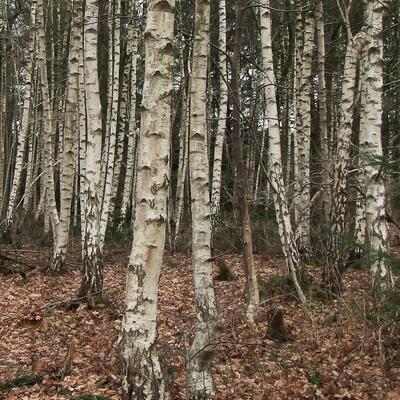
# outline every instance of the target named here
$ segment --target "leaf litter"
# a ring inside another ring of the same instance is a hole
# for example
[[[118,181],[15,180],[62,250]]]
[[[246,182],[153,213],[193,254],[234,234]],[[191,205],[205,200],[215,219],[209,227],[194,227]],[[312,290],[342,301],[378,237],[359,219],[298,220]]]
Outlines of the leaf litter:
[[[389,357],[391,332],[385,323],[378,325],[370,324],[367,316],[373,301],[369,294],[369,276],[367,270],[349,270],[344,277],[345,290],[343,299],[334,301],[312,300],[310,309],[304,310],[293,296],[277,295],[266,299],[254,326],[245,321],[244,273],[241,256],[225,256],[225,262],[237,279],[227,282],[214,280],[216,295],[220,319],[217,348],[213,362],[213,371],[216,388],[215,399],[266,399],[270,400],[291,399],[400,399],[400,361],[395,357]],[[120,399],[121,367],[119,336],[123,313],[125,276],[128,250],[120,246],[111,250],[105,266],[105,294],[94,310],[83,304],[70,308],[62,306],[77,296],[80,280],[80,267],[72,261],[63,275],[56,277],[45,276],[38,267],[23,276],[19,274],[0,276],[0,381],[0,399],[65,399],[92,398]],[[166,366],[165,373],[169,386],[167,399],[185,399],[186,362],[194,332],[196,319],[190,258],[181,254],[165,254],[159,291],[158,340],[159,353]],[[266,314],[272,306],[283,310],[285,323],[294,339],[283,344],[265,338],[267,326]],[[255,256],[257,273],[266,281],[273,275],[285,275],[284,263],[281,257]],[[48,256],[35,252],[23,251],[24,261],[44,266]],[[31,385],[9,385],[22,376],[37,376],[41,379]],[[71,342],[74,348],[73,358],[66,377],[63,373]],[[319,273],[317,268],[310,266],[308,272],[317,279]],[[218,268],[214,265],[214,277],[218,276]]]

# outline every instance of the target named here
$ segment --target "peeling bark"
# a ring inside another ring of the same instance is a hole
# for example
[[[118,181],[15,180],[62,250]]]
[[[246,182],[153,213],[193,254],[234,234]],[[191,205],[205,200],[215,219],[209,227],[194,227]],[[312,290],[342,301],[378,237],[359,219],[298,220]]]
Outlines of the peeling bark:
[[[165,242],[165,232],[167,212],[167,198],[169,191],[169,165],[170,119],[172,96],[172,77],[173,55],[172,41],[174,26],[174,0],[149,0],[145,36],[145,75],[143,91],[140,137],[137,165],[136,210],[133,231],[134,239],[127,272],[126,307],[122,327],[123,353],[123,400],[151,400],[164,398],[164,382],[155,344],[157,335],[156,322],[157,313],[158,287]]]

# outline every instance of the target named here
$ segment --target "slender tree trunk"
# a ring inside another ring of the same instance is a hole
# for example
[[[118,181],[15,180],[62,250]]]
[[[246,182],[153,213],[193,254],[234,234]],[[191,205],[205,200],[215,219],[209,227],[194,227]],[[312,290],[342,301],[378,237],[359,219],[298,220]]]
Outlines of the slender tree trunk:
[[[185,63],[189,63],[185,56],[182,63],[182,74],[184,82],[182,89],[182,104],[181,123],[179,133],[179,152],[178,171],[176,191],[175,202],[175,225],[173,243],[174,249],[180,232],[184,203],[185,185],[187,181],[189,141],[190,101],[190,79],[191,81],[190,65],[188,65],[186,69]]]
[[[324,272],[327,287],[331,292],[336,293],[341,292],[341,273],[345,252],[345,243],[344,239],[345,225],[346,189],[347,181],[350,144],[352,132],[354,102],[355,94],[355,86],[357,66],[358,59],[367,42],[366,32],[360,31],[356,36],[352,37],[350,31],[346,50],[342,93],[340,105],[340,119],[336,142],[337,144],[336,151],[334,175],[332,194],[332,208],[330,224],[330,231],[328,245],[328,258],[327,265],[329,265]]]
[[[32,28],[29,39],[28,58],[28,64],[25,73],[25,90],[23,100],[22,114],[21,127],[18,133],[17,149],[13,180],[7,208],[6,219],[3,229],[3,233],[7,230],[13,221],[15,206],[17,201],[23,167],[23,163],[25,155],[25,150],[26,140],[28,135],[30,123],[31,98],[33,74],[34,74],[34,63],[35,55],[34,51],[35,45],[35,32]],[[37,2],[32,0],[31,9],[31,23],[33,28],[36,24],[36,12]]]
[[[52,262],[47,272],[54,275],[60,271],[64,263],[68,246],[69,232],[71,220],[71,211],[74,188],[75,162],[75,153],[76,139],[78,138],[79,120],[78,104],[79,90],[79,54],[80,42],[82,39],[82,3],[75,0],[73,14],[74,12],[72,36],[69,64],[69,73],[67,89],[66,106],[66,120],[64,128],[60,186],[60,219],[58,229],[58,238],[54,245],[53,256]]]
[[[6,135],[7,96],[6,85],[6,64],[4,61],[6,58],[7,49],[5,40],[2,40],[0,46],[0,55],[1,59],[0,70],[0,219],[3,219],[3,213],[5,193],[5,181],[6,160],[5,147],[6,143],[5,139]],[[1,9],[1,22],[0,35],[4,35],[6,26],[5,25],[6,15],[3,3],[3,9]]]
[[[107,149],[107,142],[105,152],[103,152],[104,160],[107,164],[105,172],[104,192],[102,198],[102,203],[100,227],[100,249],[103,249],[106,230],[108,222],[111,201],[115,193],[113,193],[113,184],[115,163],[118,113],[119,109],[118,105],[119,101],[119,77],[120,55],[120,0],[115,1],[110,1],[109,5],[110,9],[109,15],[112,16],[111,32],[110,30],[111,39],[109,48],[110,56],[109,69],[110,67],[109,80],[109,90],[107,115],[108,145],[108,152]]]
[[[301,23],[301,13],[296,21],[297,43],[297,60],[296,73],[297,77],[296,82],[297,98],[296,123],[297,157],[298,169],[297,182],[298,192],[296,193],[297,223],[296,233],[299,251],[306,257],[309,257],[311,249],[310,248],[310,155],[311,133],[311,113],[310,106],[311,99],[310,92],[311,88],[312,56],[314,32],[314,19],[310,10],[305,17],[304,34],[304,38],[302,38],[303,30]]]
[[[217,315],[213,286],[211,256],[211,232],[209,186],[209,166],[207,154],[207,123],[206,119],[207,107],[207,77],[210,10],[209,0],[196,0],[195,7],[195,18],[191,88],[190,97],[190,147],[189,152],[191,196],[192,236],[192,260],[194,272],[195,299],[197,308],[197,320],[195,337],[190,351],[189,374],[189,384],[192,398],[197,399],[204,398],[212,394],[214,390],[210,364],[213,348],[212,344],[216,335]]]
[[[170,118],[172,97],[172,79],[173,51],[172,44],[174,25],[174,0],[150,0],[148,4],[147,22],[145,36],[145,77],[143,91],[142,109],[136,193],[137,208],[134,226],[134,239],[128,267],[127,279],[126,306],[122,329],[123,343],[123,400],[147,399],[151,400],[164,398],[164,383],[155,345],[156,340],[157,294],[165,241],[165,233],[169,179]]]
[[[137,136],[136,131],[136,97],[137,75],[137,57],[138,45],[137,28],[135,22],[136,13],[135,10],[136,0],[130,0],[128,10],[131,20],[128,24],[127,53],[127,58],[129,59],[130,71],[130,81],[128,109],[128,132],[127,155],[125,179],[124,179],[120,219],[120,229],[122,228],[126,218],[127,211],[132,206],[131,195],[132,183],[136,158],[136,140]]]
[[[92,294],[101,292],[103,287],[103,264],[100,241],[100,197],[101,193],[100,176],[100,163],[102,134],[101,117],[101,110],[97,64],[98,0],[87,0],[85,8],[84,41],[84,72],[87,106],[87,132],[85,166],[85,224],[83,258],[83,272],[81,285],[78,297],[84,297]]]
[[[393,287],[393,279],[387,262],[389,233],[386,218],[385,191],[382,168],[376,161],[381,159],[383,164],[383,156],[381,138],[382,116],[383,57],[382,18],[384,3],[366,0],[369,40],[366,51],[367,55],[364,80],[365,88],[365,113],[367,118],[365,143],[366,151],[371,160],[365,167],[366,177],[366,212],[367,230],[370,246],[373,252],[371,270],[373,277],[374,287],[381,291]]]
[[[320,140],[321,146],[320,155],[322,179],[322,204],[325,221],[329,223],[331,205],[330,204],[331,199],[330,180],[330,161],[328,149],[328,123],[327,104],[326,91],[325,68],[325,38],[324,19],[323,17],[324,13],[322,1],[317,2],[317,11],[315,15],[316,21],[317,40],[318,46],[318,91],[319,113],[319,120]]]
[[[232,60],[232,71],[231,86],[233,102],[232,127],[232,134],[233,156],[235,161],[236,173],[236,189],[237,205],[242,228],[243,242],[244,262],[246,278],[246,289],[247,305],[246,318],[253,323],[258,310],[259,302],[259,298],[257,278],[253,257],[253,253],[252,230],[247,201],[247,177],[241,139],[241,122],[239,76],[240,70],[240,55],[242,38],[244,10],[248,3],[247,0],[239,0],[236,13],[236,25],[234,43],[234,52]]]
[[[297,272],[301,270],[301,259],[297,247],[291,224],[290,217],[284,184],[281,157],[281,149],[279,123],[278,117],[275,87],[275,77],[273,67],[272,42],[271,29],[271,20],[269,8],[269,0],[261,0],[264,7],[261,11],[260,25],[261,31],[262,60],[265,73],[264,80],[266,107],[266,113],[268,121],[269,137],[269,175],[271,187],[273,190],[274,204],[280,238],[283,252],[285,257],[285,261],[296,289],[298,296],[302,303],[306,303],[306,299],[299,284],[297,277]]]
[[[219,68],[220,75],[219,80],[220,87],[219,100],[219,108],[218,123],[214,148],[213,172],[212,177],[211,200],[211,215],[213,228],[216,226],[220,209],[220,196],[221,190],[223,146],[225,137],[227,111],[228,107],[227,67],[226,62],[226,7],[225,0],[219,0]]]
[[[88,128],[87,124],[88,120],[87,116],[86,97],[86,92],[85,88],[86,84],[85,77],[84,54],[84,40],[85,40],[83,30],[82,39],[80,42],[79,55],[79,64],[78,69],[79,73],[78,77],[79,81],[79,100],[78,104],[79,108],[79,173],[79,189],[80,211],[80,218],[82,245],[82,260],[84,257],[86,224],[85,215],[87,197],[86,184],[86,156],[87,146]],[[84,17],[82,14],[82,21]]]
[[[360,258],[364,255],[365,246],[367,245],[366,228],[366,194],[367,190],[366,183],[366,172],[365,168],[367,160],[367,148],[366,144],[367,122],[368,124],[365,106],[366,106],[366,95],[364,79],[365,79],[365,73],[366,55],[364,50],[360,65],[360,79],[359,98],[360,120],[359,133],[358,156],[358,170],[357,183],[356,206],[355,226],[354,231],[354,237],[356,241],[355,248],[352,252],[355,254],[350,254],[351,257]]]
[[[50,90],[48,82],[46,55],[46,42],[44,24],[44,11],[43,0],[37,0],[37,10],[38,14],[37,21],[38,47],[38,64],[40,72],[40,77],[42,100],[42,114],[43,122],[42,131],[44,143],[43,149],[44,153],[46,190],[46,198],[47,200],[45,210],[47,210],[50,220],[53,233],[54,242],[58,242],[58,233],[59,217],[56,204],[55,196],[54,173],[54,165],[52,130],[53,124],[51,103],[50,102]]]

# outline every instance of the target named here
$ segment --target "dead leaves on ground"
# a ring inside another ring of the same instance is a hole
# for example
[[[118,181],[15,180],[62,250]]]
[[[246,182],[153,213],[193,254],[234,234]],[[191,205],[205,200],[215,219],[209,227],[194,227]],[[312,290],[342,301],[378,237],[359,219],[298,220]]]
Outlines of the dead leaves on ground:
[[[361,319],[355,317],[350,305],[354,300],[362,307],[368,307],[368,277],[365,271],[351,271],[345,276],[346,292],[344,302],[315,302],[311,311],[306,314],[292,298],[278,296],[267,303],[265,309],[261,309],[255,326],[247,324],[244,318],[244,277],[240,256],[230,256],[225,262],[237,279],[230,281],[215,281],[216,296],[220,315],[219,342],[213,364],[217,393],[215,399],[363,399],[400,399],[400,366],[386,364],[381,348],[386,344],[378,341],[376,330]],[[121,255],[117,258],[110,258],[105,270],[105,300],[92,309],[82,305],[73,308],[51,307],[58,302],[64,302],[75,297],[80,283],[80,269],[72,266],[64,275],[55,278],[47,277],[36,269],[24,277],[13,275],[0,277],[0,383],[9,382],[22,375],[41,375],[43,383],[10,388],[0,392],[0,399],[74,399],[85,394],[91,393],[111,399],[119,399],[120,363],[118,337],[122,320],[125,278],[125,258]],[[195,310],[190,260],[182,255],[166,255],[160,285],[160,300],[158,324],[160,353],[166,362],[171,398],[183,400],[185,391],[185,358],[190,347],[195,323]],[[283,310],[285,321],[294,339],[285,343],[279,343],[266,339],[268,310],[274,306]],[[257,272],[266,279],[273,274],[284,273],[283,261],[277,257],[257,257]],[[41,263],[39,254],[24,253],[24,259]],[[220,272],[215,265],[215,277]],[[311,268],[312,275],[319,272]]]

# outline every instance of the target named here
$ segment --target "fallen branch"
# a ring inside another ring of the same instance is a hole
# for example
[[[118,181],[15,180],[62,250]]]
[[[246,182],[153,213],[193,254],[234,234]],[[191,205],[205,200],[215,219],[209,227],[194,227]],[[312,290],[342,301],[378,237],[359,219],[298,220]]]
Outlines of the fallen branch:
[[[5,254],[0,254],[0,273],[7,275],[18,273],[24,276],[26,275],[26,273],[36,268],[35,267],[35,266],[30,265],[20,260],[3,255]]]

